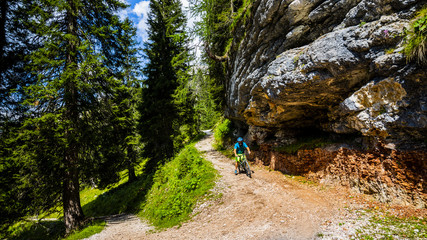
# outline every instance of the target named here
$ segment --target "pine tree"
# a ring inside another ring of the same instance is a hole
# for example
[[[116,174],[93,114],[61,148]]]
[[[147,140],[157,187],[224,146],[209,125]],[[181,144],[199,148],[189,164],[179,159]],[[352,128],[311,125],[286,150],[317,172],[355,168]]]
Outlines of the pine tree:
[[[24,68],[28,62],[24,57],[42,45],[38,39],[32,39],[30,31],[23,25],[23,21],[27,18],[25,8],[28,3],[23,0],[2,0],[0,3],[0,128],[4,128],[5,122],[12,120],[17,123],[25,110],[19,104],[25,96],[22,93],[22,86],[32,84],[36,79],[27,73]]]
[[[102,185],[108,185],[123,165],[115,163],[116,159],[125,159],[124,154],[119,143],[120,137],[115,134],[118,130],[114,123],[118,116],[114,108],[118,104],[116,94],[124,90],[122,72],[124,68],[120,54],[126,51],[123,42],[132,36],[121,30],[127,26],[114,13],[126,6],[118,0],[100,1],[66,0],[68,1],[27,1],[27,29],[31,30],[34,38],[42,40],[43,46],[30,54],[28,72],[37,78],[37,82],[23,88],[26,98],[24,102],[28,109],[25,121],[20,129],[6,145],[13,147],[9,160],[19,163],[21,178],[16,188],[22,198],[20,202],[28,203],[26,212],[35,213],[49,209],[61,200],[67,233],[80,225],[84,219],[79,193],[81,181],[93,180]]]
[[[233,31],[239,23],[239,18],[242,19],[237,12],[237,9],[245,5],[250,5],[250,1],[222,0],[191,0],[193,14],[200,17],[201,21],[196,22],[196,32],[201,38],[204,43],[205,51],[204,60],[208,67],[208,71],[211,82],[210,94],[213,98],[217,107],[216,111],[222,111],[225,106],[226,79],[228,68],[227,61],[229,52],[232,46],[233,36],[232,30]]]
[[[197,99],[195,106],[198,117],[199,124],[201,129],[211,129],[219,121],[221,113],[217,110],[219,109],[215,102],[214,98],[211,93],[214,86],[214,80],[207,74],[208,70],[206,67],[198,67],[192,75],[191,84]]]
[[[191,98],[191,92],[188,91],[188,76],[187,72],[189,60],[187,45],[187,38],[185,30],[186,19],[182,12],[180,2],[176,0],[168,0],[164,1],[156,0],[150,0],[150,11],[148,17],[148,42],[145,43],[144,52],[148,62],[143,70],[145,77],[142,92],[142,103],[139,108],[140,116],[139,127],[141,135],[141,140],[144,145],[142,152],[143,156],[150,159],[146,165],[146,169],[152,171],[157,167],[157,164],[173,156],[174,152],[178,146],[180,142],[175,140],[182,130],[186,135],[194,129],[194,121],[192,109],[189,102]],[[191,127],[186,129],[183,126],[186,120]],[[190,119],[183,119],[184,116]]]
[[[140,98],[139,94],[140,90],[139,82],[140,72],[140,65],[137,54],[140,49],[137,47],[136,36],[136,30],[127,18],[122,25],[122,29],[124,38],[121,41],[123,50],[118,56],[116,65],[121,66],[119,70],[119,77],[122,81],[122,87],[116,92],[114,100],[116,104],[115,113],[116,118],[115,125],[118,126],[116,134],[122,138],[118,141],[122,144],[122,150],[125,154],[123,165],[128,171],[128,181],[131,182],[136,179],[135,168],[134,170],[135,165],[139,164],[139,144],[139,134],[137,130],[137,119],[138,121],[137,105]]]
[[[34,83],[36,78],[26,72],[24,68],[28,61],[24,57],[41,46],[39,39],[33,39],[29,41],[31,33],[23,24],[27,16],[25,9],[28,4],[25,0],[4,0],[0,2],[0,194],[0,232],[3,232],[12,221],[28,214],[28,209],[26,201],[16,201],[24,197],[20,193],[24,192],[21,185],[20,187],[21,177],[19,174],[22,169],[17,162],[12,159],[14,146],[10,144],[10,140],[13,136],[13,131],[23,123],[24,114],[28,109],[20,104],[26,97],[23,93],[22,87]],[[27,202],[32,201],[26,198]]]

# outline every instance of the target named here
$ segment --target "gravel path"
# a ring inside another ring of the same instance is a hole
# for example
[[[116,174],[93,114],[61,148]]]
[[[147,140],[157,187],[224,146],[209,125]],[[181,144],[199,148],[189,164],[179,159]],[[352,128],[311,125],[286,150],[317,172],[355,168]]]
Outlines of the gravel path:
[[[337,237],[333,239],[348,239],[340,234],[340,229],[334,230],[326,226],[332,223],[334,219],[343,216],[342,208],[345,203],[337,191],[303,184],[289,178],[278,172],[274,172],[257,166],[252,166],[254,172],[251,179],[244,174],[234,175],[233,161],[225,157],[211,147],[213,138],[210,134],[195,145],[203,153],[205,158],[211,161],[222,177],[218,181],[214,191],[218,197],[202,204],[195,209],[193,219],[179,226],[156,233],[151,226],[132,215],[123,215],[113,216],[107,219],[107,227],[100,233],[88,238],[92,240],[99,239],[186,239],[246,239],[313,239],[322,236],[321,232],[325,231]]]

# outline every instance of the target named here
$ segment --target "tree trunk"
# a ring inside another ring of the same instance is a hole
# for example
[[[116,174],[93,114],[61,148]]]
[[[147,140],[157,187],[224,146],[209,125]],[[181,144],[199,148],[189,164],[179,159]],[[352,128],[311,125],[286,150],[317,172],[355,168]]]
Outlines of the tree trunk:
[[[210,50],[209,43],[207,42],[204,43],[205,49],[205,51],[210,58],[218,62],[223,62],[227,61],[229,57],[228,58],[228,53],[227,53],[223,56],[218,56],[211,52],[213,51]]]
[[[128,166],[128,182],[132,182],[136,180],[135,168],[130,164]]]
[[[67,129],[65,133],[68,145],[64,157],[65,172],[63,184],[63,197],[64,219],[67,234],[81,225],[84,219],[84,215],[81,207],[79,191],[79,158],[78,160],[79,147],[77,142],[79,113],[78,106],[78,93],[76,88],[76,84],[74,81],[76,77],[75,73],[77,69],[77,35],[76,28],[77,24],[76,17],[76,10],[72,0],[69,0],[68,3],[70,7],[67,13],[67,30],[70,35],[76,38],[68,40],[67,45],[66,72],[65,77],[66,79],[64,88],[65,88],[64,94],[65,112],[64,116],[67,123]]]
[[[80,201],[79,188],[79,174],[77,163],[78,158],[76,153],[69,152],[65,158],[66,163],[67,167],[65,174],[65,178],[63,184],[63,200],[64,218],[66,230],[67,235],[74,229],[78,228],[84,220],[84,216]]]
[[[127,149],[128,157],[128,162],[127,160],[128,166],[128,182],[132,182],[137,179],[136,178],[135,169],[132,163],[135,162],[135,153],[132,145],[128,145],[128,151]]]

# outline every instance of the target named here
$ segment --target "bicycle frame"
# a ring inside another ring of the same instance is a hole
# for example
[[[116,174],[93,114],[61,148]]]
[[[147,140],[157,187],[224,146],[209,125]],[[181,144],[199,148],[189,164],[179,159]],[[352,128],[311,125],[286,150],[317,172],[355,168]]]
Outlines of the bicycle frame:
[[[249,164],[247,161],[246,156],[243,154],[238,154],[238,157],[236,158],[240,158],[238,162],[238,165],[239,173],[241,172],[245,172],[247,176],[251,178],[251,172]]]

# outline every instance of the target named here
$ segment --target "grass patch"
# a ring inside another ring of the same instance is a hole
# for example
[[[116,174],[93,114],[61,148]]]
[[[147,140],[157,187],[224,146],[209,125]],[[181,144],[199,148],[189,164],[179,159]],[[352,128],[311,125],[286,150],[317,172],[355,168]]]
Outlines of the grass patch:
[[[139,165],[135,166],[135,172],[138,177],[139,174],[138,180],[134,183],[128,184],[128,170],[124,170],[119,173],[119,181],[106,188],[101,189],[86,185],[82,185],[80,193],[80,199],[83,210],[86,217],[92,217],[105,215],[109,215],[108,212],[113,212],[112,214],[118,213],[122,213],[121,209],[117,209],[118,206],[125,204],[125,203],[120,204],[115,207],[108,207],[105,209],[100,211],[95,209],[94,205],[98,204],[100,202],[103,207],[109,206],[109,201],[115,204],[118,203],[117,199],[121,199],[126,196],[123,192],[130,191],[134,187],[140,184],[143,185],[146,177],[143,172],[145,161]],[[40,218],[56,218],[61,219],[63,216],[62,206],[58,206],[57,208],[50,211],[45,215],[40,216]],[[98,200],[98,197],[103,198]],[[106,209],[110,209],[107,212]]]
[[[155,226],[160,229],[174,226],[189,219],[194,206],[198,200],[205,196],[214,185],[214,181],[217,175],[211,163],[203,159],[198,151],[193,145],[189,145],[182,150],[174,159],[163,166],[156,173],[153,180],[153,185],[147,195],[147,201],[142,204],[141,209],[143,209],[138,215],[147,219]]]
[[[120,181],[105,189],[99,189],[86,186],[80,193],[80,197],[83,210],[86,217],[92,217],[109,215],[127,212],[138,212],[141,202],[145,200],[145,196],[151,186],[152,176],[143,174],[143,165],[136,167],[135,171],[139,176],[137,180],[131,183],[127,183],[127,170],[120,172]],[[57,207],[45,215],[40,215],[39,218],[57,218],[57,221],[47,221],[43,220],[37,221],[22,221],[17,223],[10,227],[4,235],[0,235],[1,239],[5,238],[12,239],[62,239],[65,233],[65,227],[62,218],[62,207]],[[101,223],[97,223],[94,226],[90,225],[88,230],[83,229],[85,237],[91,236],[87,234],[96,234],[95,229],[100,229]]]
[[[355,239],[427,239],[427,218],[400,218],[387,214],[375,214],[369,221],[370,223],[363,227],[358,229],[357,234]]]
[[[427,62],[427,56],[426,58],[427,49],[427,7],[425,7],[418,12],[416,17],[413,20],[409,28],[409,30],[405,31],[404,53],[407,57],[408,60],[417,59],[417,63],[423,63]]]
[[[385,53],[388,54],[393,54],[396,49],[397,48],[392,48],[394,47],[390,48],[389,48],[385,50]]]
[[[93,221],[84,226],[81,230],[76,231],[64,239],[68,240],[77,240],[87,238],[102,231],[105,227],[106,226],[106,222],[102,220],[97,220]]]
[[[151,187],[152,181],[152,174],[150,175],[143,175],[139,177],[136,181],[129,183],[125,183],[109,190],[97,196],[96,195],[96,199],[88,203],[83,206],[83,210],[86,217],[90,217],[103,216],[124,213],[135,213],[139,211],[140,204],[146,199],[146,195],[148,191]]]
[[[22,240],[48,240],[61,239],[61,238],[65,232],[65,226],[62,221],[23,221],[13,224],[15,225],[10,226],[8,230],[7,235],[2,235],[1,238],[9,239]]]

